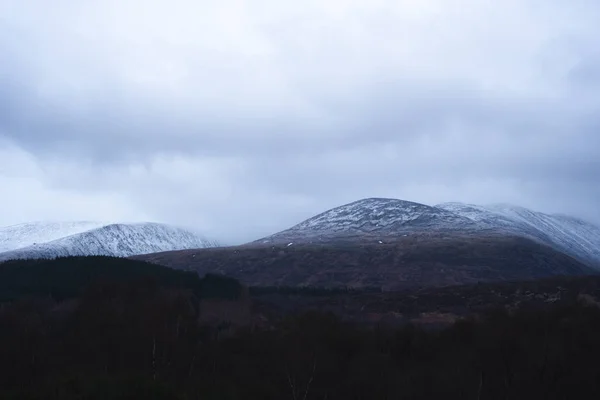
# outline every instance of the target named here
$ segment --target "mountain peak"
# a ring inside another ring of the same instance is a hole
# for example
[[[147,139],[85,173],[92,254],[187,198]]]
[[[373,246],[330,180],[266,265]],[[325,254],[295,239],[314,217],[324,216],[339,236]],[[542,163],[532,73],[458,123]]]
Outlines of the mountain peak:
[[[346,204],[344,205],[361,204],[374,204],[378,203],[395,204],[410,204],[425,205],[420,203],[400,199],[380,197],[368,197],[370,198],[365,198],[358,200]]]
[[[316,242],[375,240],[389,239],[416,234],[440,234],[481,235],[486,234],[519,236],[548,245],[586,262],[597,265],[600,261],[600,228],[579,219],[562,216],[554,216],[530,210],[523,207],[502,203],[485,206],[455,202],[444,203],[433,206],[397,199],[375,197],[363,199],[327,210],[288,229],[253,243],[265,243]]]
[[[306,220],[287,230],[258,241],[263,243],[282,242],[292,239],[299,240],[318,241],[326,239],[335,239],[362,236],[362,237],[399,235],[411,231],[415,226],[424,229],[439,229],[472,224],[471,220],[462,216],[456,215],[449,211],[419,203],[404,200],[385,198],[366,198],[331,209]]]

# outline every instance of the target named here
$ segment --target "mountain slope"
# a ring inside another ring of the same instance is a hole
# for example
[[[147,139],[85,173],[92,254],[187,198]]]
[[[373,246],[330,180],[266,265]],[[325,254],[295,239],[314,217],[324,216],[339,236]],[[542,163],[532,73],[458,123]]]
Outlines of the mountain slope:
[[[480,206],[457,203],[446,203],[435,206],[471,219],[479,224],[481,229],[494,229],[517,235],[534,239],[546,244],[588,263],[596,264],[600,262],[600,228],[592,224],[573,217],[558,215],[550,215],[511,205],[501,204],[486,206]]]
[[[111,224],[107,225],[91,223],[66,223],[54,225],[42,224],[40,230],[36,231],[35,224],[28,224],[25,229],[6,229],[0,233],[13,232],[34,232],[30,237],[24,234],[17,239],[9,237],[4,237],[3,242],[6,246],[10,244],[36,243],[0,253],[0,260],[31,258],[50,258],[68,256],[93,255],[101,255],[123,257],[134,255],[164,251],[197,248],[214,247],[218,244],[199,235],[183,229],[156,223],[118,224]],[[45,242],[37,241],[44,238],[53,238]],[[63,230],[54,229],[58,226],[68,228]],[[64,237],[54,237],[67,233]]]
[[[324,243],[351,241],[376,241],[412,235],[466,234],[471,235],[504,235],[524,237],[550,246],[595,267],[600,267],[600,228],[581,220],[571,217],[549,215],[514,206],[506,205],[481,206],[458,203],[446,203],[433,206],[393,199],[370,198],[340,206],[313,217],[291,228],[252,243],[255,244]]]
[[[72,235],[101,227],[107,225],[106,223],[96,222],[83,222],[39,222],[27,223],[3,227],[0,227],[0,253],[30,246],[35,244],[48,242]]]
[[[300,286],[304,285],[320,287],[377,287],[386,290],[455,285],[471,283],[537,279],[545,277],[569,275],[576,276],[594,274],[593,270],[576,260],[550,247],[522,237],[486,235],[481,236],[433,234],[401,236],[387,242],[361,241],[346,243],[295,244],[290,246],[283,244],[256,245],[197,250],[188,250],[141,255],[132,258],[180,269],[196,271],[200,274],[217,273],[232,277],[252,286]]]

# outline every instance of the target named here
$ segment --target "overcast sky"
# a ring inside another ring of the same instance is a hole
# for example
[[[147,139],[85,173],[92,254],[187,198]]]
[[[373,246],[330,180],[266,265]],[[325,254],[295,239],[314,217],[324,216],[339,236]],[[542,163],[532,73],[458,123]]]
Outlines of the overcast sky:
[[[391,197],[431,204],[448,201],[479,203],[514,203],[542,211],[568,213],[600,223],[600,7],[597,0],[306,0],[298,1],[276,0],[0,0],[0,225],[40,220],[160,221],[185,226],[232,244],[257,238],[288,227],[325,209],[366,197]]]

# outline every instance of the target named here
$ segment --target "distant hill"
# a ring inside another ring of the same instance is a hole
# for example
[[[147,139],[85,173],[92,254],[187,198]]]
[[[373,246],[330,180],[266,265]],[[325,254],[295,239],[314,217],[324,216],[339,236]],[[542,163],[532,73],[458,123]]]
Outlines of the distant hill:
[[[152,280],[161,287],[191,290],[198,298],[226,298],[239,296],[242,287],[236,280],[220,276],[210,275],[200,278],[196,273],[177,270],[140,261],[102,256],[93,256],[89,257],[74,257],[51,259],[13,260],[0,263],[0,302],[9,301],[26,297],[49,297],[55,300],[75,298],[92,285],[104,283],[111,284],[119,284],[135,282],[142,280]]]
[[[133,255],[163,251],[196,248],[213,247],[219,245],[214,241],[210,240],[196,233],[180,228],[158,223],[113,224],[94,222],[60,222],[58,223],[31,223],[0,228],[0,260],[38,258],[48,258],[74,256],[99,255],[125,257]]]

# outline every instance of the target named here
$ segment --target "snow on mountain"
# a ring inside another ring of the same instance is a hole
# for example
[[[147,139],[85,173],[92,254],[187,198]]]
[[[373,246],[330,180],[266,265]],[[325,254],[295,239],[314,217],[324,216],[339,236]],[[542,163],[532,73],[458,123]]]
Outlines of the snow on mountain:
[[[289,229],[254,242],[254,244],[302,242],[323,242],[348,239],[382,239],[419,233],[446,233],[515,235],[532,239],[551,246],[556,249],[590,264],[600,267],[600,228],[584,221],[572,217],[549,215],[510,205],[501,205],[482,206],[459,203],[445,203],[433,207],[417,203],[393,199],[370,198],[358,201],[332,209],[307,220]]]
[[[3,250],[0,254],[0,261],[12,259],[35,258],[51,258],[61,256],[94,255],[102,255],[123,257],[156,252],[211,247],[217,247],[217,243],[187,230],[163,224],[153,223],[119,224],[105,224],[90,222],[73,222],[71,223],[40,223],[24,224],[0,229],[0,242]]]
[[[300,239],[311,241],[317,241],[375,235],[388,236],[413,232],[417,229],[422,230],[455,230],[475,228],[477,224],[471,219],[440,208],[432,207],[426,205],[402,200],[378,198],[369,198],[334,208],[307,220],[289,229],[257,241],[264,243],[285,242]]]
[[[444,203],[436,206],[466,217],[478,222],[484,228],[491,228],[534,239],[549,245],[586,262],[600,263],[600,227],[573,217],[558,215],[551,215],[533,211],[522,207],[504,204],[497,204],[485,206],[480,206],[457,203]]]
[[[48,242],[72,235],[90,230],[99,228],[109,224],[98,222],[34,222],[2,227],[0,227],[0,253],[30,246],[35,244]]]

